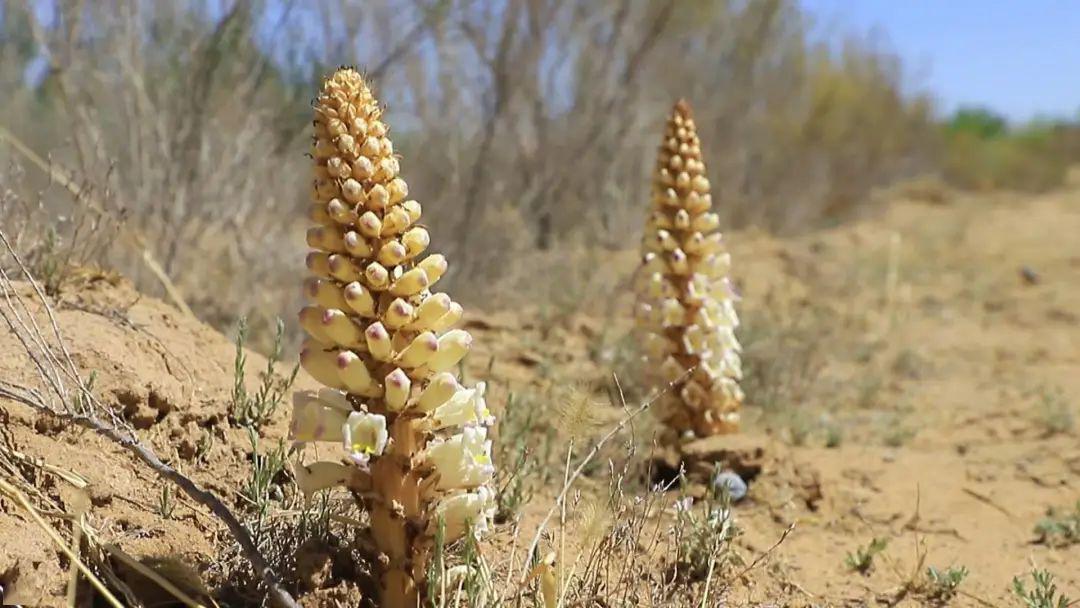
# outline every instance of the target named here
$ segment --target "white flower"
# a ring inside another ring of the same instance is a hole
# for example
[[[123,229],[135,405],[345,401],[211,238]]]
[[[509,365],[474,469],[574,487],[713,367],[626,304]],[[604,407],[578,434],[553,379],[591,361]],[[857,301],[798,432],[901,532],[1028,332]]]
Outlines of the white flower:
[[[486,405],[484,394],[486,387],[485,383],[479,382],[474,389],[460,389],[445,403],[433,411],[432,418],[434,422],[433,430],[437,430],[452,426],[463,427],[474,425],[486,426],[494,423],[494,418]]]
[[[293,413],[289,436],[293,440],[299,442],[324,441],[342,441],[342,427],[352,409],[343,393],[330,389],[323,389],[317,394],[311,391],[299,391],[293,394]]]
[[[344,447],[353,461],[360,465],[366,465],[372,456],[378,456],[382,454],[386,446],[388,439],[386,420],[384,416],[362,412],[352,412],[343,426],[343,433]]]
[[[435,508],[435,516],[431,524],[431,534],[436,532],[440,519],[443,526],[444,542],[451,542],[463,536],[467,530],[471,530],[474,536],[478,538],[487,531],[496,510],[496,502],[494,492],[486,487],[481,487],[474,491],[454,495],[442,500]]]
[[[432,442],[426,450],[426,458],[439,475],[437,489],[444,490],[459,488],[470,488],[482,485],[491,479],[495,471],[491,457],[491,441],[486,439],[487,429],[483,427],[465,427],[463,432],[455,435],[444,441]]]

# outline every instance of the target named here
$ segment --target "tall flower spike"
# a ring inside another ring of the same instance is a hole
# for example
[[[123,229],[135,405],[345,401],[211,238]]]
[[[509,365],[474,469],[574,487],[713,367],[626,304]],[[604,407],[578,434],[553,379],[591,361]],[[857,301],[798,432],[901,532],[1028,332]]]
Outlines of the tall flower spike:
[[[644,356],[657,384],[675,383],[661,398],[656,410],[666,425],[680,436],[702,437],[737,431],[743,395],[739,387],[741,348],[733,335],[738,323],[733,304],[736,297],[727,278],[730,260],[721,240],[718,215],[710,211],[712,201],[699,141],[689,104],[682,99],[674,105],[660,148],[652,188],[652,203],[643,238],[643,263],[637,275],[639,299],[637,321],[645,347]]]
[[[410,198],[376,101],[358,71],[342,67],[327,81],[315,102],[313,157],[316,165],[309,216],[318,224],[305,234],[311,251],[306,264],[314,276],[303,283],[309,304],[300,313],[299,322],[308,335],[300,362],[310,375],[330,389],[297,395],[292,433],[296,442],[333,441],[343,446],[340,461],[296,466],[305,494],[336,484],[365,484],[364,491],[354,492],[370,515],[370,535],[379,552],[380,607],[397,608],[428,605],[426,577],[436,534],[442,527],[444,542],[487,530],[494,512],[490,440],[485,427],[494,421],[484,402],[484,385],[466,389],[452,372],[471,346],[471,335],[455,327],[463,310],[445,294],[430,291],[447,270],[444,256],[425,253],[430,241],[427,229],[418,225],[422,206]]]

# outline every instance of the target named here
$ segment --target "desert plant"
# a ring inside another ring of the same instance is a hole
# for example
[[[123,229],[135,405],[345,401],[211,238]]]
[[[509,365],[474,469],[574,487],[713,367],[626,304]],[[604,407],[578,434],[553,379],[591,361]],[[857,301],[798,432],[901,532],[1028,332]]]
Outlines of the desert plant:
[[[926,595],[930,598],[941,603],[947,602],[956,595],[960,586],[969,574],[969,570],[964,566],[950,566],[942,571],[930,565],[926,572]]]
[[[707,490],[699,513],[694,513],[692,497],[684,496],[675,505],[676,516],[677,560],[691,578],[705,578],[718,567],[721,571],[732,565],[741,565],[741,559],[732,548],[732,542],[741,533],[732,518],[730,493],[725,485],[719,485],[717,489]]]
[[[739,344],[734,333],[739,321],[733,305],[737,298],[727,276],[730,269],[730,255],[724,251],[718,214],[710,211],[712,199],[701,152],[701,146],[688,102],[681,100],[674,105],[660,148],[652,190],[652,204],[643,239],[643,262],[638,271],[639,301],[636,316],[644,334],[645,356],[656,379],[673,386],[658,401],[656,411],[668,427],[680,435],[706,436],[736,431],[743,394],[738,383],[742,376]]]
[[[485,384],[465,389],[453,373],[469,349],[472,337],[462,329],[452,329],[464,311],[445,294],[430,291],[448,267],[443,255],[421,257],[430,242],[427,230],[419,225],[421,205],[410,199],[377,102],[358,71],[343,67],[327,80],[315,102],[314,179],[310,216],[318,225],[308,231],[308,267],[315,276],[304,284],[310,305],[302,309],[298,320],[309,336],[300,354],[302,367],[327,389],[295,394],[291,435],[296,442],[343,441],[347,462],[320,462],[296,466],[297,482],[306,494],[337,485],[346,485],[368,513],[381,596],[379,605],[393,608],[427,602],[431,554],[437,545],[484,532],[496,509],[495,495],[490,486],[494,473],[487,427],[493,420],[484,402]]]
[[[876,537],[870,541],[866,547],[858,547],[854,553],[847,553],[844,562],[846,567],[853,571],[863,574],[868,573],[873,565],[873,561],[875,556],[885,550],[888,544],[888,539]]]
[[[1037,542],[1054,547],[1064,547],[1080,543],[1080,499],[1071,509],[1049,509],[1045,518],[1038,522],[1034,531],[1038,535]]]
[[[282,356],[285,328],[283,321],[278,319],[272,349],[267,358],[266,368],[261,375],[259,388],[254,394],[250,394],[245,387],[246,375],[245,371],[246,363],[245,342],[248,336],[247,317],[241,317],[238,324],[235,345],[234,370],[234,384],[230,409],[230,419],[240,425],[258,430],[261,426],[271,419],[290,389],[299,369],[299,365],[295,365],[287,376],[280,376],[275,369]]]
[[[1012,592],[1027,608],[1068,608],[1071,604],[1071,600],[1063,594],[1059,594],[1053,576],[1049,571],[1040,569],[1032,569],[1031,575],[1034,585],[1029,590],[1020,577],[1014,577],[1012,581]]]

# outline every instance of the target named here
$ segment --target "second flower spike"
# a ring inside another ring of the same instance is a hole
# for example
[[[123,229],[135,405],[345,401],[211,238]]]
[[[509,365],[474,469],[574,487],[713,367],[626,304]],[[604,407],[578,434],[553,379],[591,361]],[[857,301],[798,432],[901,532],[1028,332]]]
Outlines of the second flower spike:
[[[720,219],[713,209],[713,196],[702,158],[701,145],[689,104],[682,100],[675,104],[660,146],[652,188],[651,207],[644,233],[642,266],[637,273],[639,301],[636,312],[645,353],[657,389],[664,391],[655,410],[668,427],[680,437],[702,437],[737,431],[743,394],[737,382],[741,379],[740,347],[734,335],[739,322],[734,307],[735,296],[726,275],[730,261],[717,228]]]

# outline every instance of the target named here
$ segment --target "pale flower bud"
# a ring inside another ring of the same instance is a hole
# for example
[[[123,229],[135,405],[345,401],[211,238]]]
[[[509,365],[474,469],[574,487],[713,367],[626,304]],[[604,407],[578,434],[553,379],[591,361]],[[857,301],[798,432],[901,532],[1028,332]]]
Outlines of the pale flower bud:
[[[428,362],[437,351],[439,346],[437,338],[434,333],[427,331],[416,336],[408,346],[399,353],[395,359],[396,364],[408,368],[414,368],[419,367]]]
[[[445,257],[440,254],[434,254],[427,257],[418,264],[418,268],[422,269],[426,275],[428,280],[428,285],[432,285],[440,279],[447,269],[448,265]]]
[[[346,251],[351,255],[357,258],[366,258],[372,254],[372,248],[366,239],[358,233],[354,231],[348,231],[343,238],[343,245]]]
[[[360,278],[360,270],[350,257],[343,255],[337,254],[333,254],[328,257],[329,273],[333,278],[346,283],[354,281]]]
[[[431,412],[443,404],[462,388],[455,377],[449,373],[439,373],[431,378],[428,384],[420,394],[415,405],[416,409],[422,413]]]
[[[391,339],[389,334],[381,322],[377,322],[369,325],[365,332],[365,336],[369,351],[378,361],[390,361],[392,353],[392,346]]]
[[[380,263],[386,266],[395,266],[403,262],[407,257],[407,249],[401,242],[395,241],[389,241],[383,245],[379,252],[377,259]]]
[[[416,267],[405,273],[390,286],[389,292],[397,296],[411,296],[416,294],[425,289],[430,285],[430,281],[424,269],[420,267]]]
[[[384,323],[388,329],[395,330],[407,324],[412,321],[414,314],[414,307],[404,300],[400,298],[396,298],[388,307],[384,316]]]
[[[437,373],[447,371],[457,365],[469,351],[472,341],[471,335],[464,330],[456,329],[443,334],[438,341],[438,350],[428,361],[427,366],[430,370]]]
[[[372,262],[364,269],[364,277],[369,287],[374,290],[385,290],[389,283],[389,271],[383,266],[377,262]]]
[[[428,231],[421,227],[416,227],[408,230],[402,236],[402,242],[405,246],[407,259],[415,257],[427,249],[430,243],[430,239]]]
[[[319,347],[318,343],[306,343],[300,353],[301,366],[314,379],[324,385],[333,388],[344,389],[345,385],[338,376],[337,369],[337,359],[338,351],[326,351]]]
[[[458,302],[451,302],[448,311],[431,324],[430,329],[436,332],[441,332],[450,328],[457,324],[463,316],[464,312],[463,308]]]
[[[338,376],[349,392],[362,395],[369,396],[378,392],[378,388],[373,379],[367,366],[359,356],[350,351],[343,351],[337,357],[335,362],[338,368]]]
[[[361,316],[366,317],[371,317],[375,315],[375,304],[374,299],[370,291],[359,282],[352,282],[345,286],[343,294],[344,299],[351,310]]]
[[[408,400],[411,387],[411,381],[406,373],[399,368],[389,373],[385,378],[384,388],[385,386],[384,399],[389,411],[399,411],[404,408]]]

